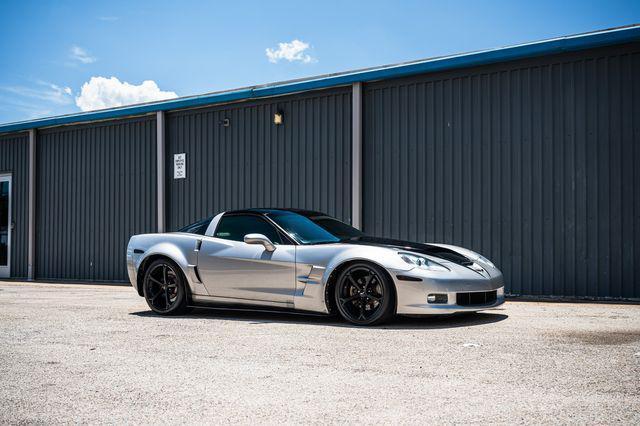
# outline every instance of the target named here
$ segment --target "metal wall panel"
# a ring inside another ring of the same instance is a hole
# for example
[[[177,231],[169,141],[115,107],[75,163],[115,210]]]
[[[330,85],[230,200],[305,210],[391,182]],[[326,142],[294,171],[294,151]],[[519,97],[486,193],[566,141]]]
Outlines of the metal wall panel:
[[[23,278],[27,276],[28,236],[28,182],[29,162],[28,158],[29,140],[28,132],[8,135],[0,136],[0,174],[12,173],[12,220],[15,224],[11,239],[11,257],[10,262],[11,276]]]
[[[373,83],[366,87],[364,103],[364,230],[370,233],[421,241],[442,242],[468,247],[492,258],[505,274],[507,289],[512,294],[582,297],[640,298],[640,106],[640,44],[622,46],[418,77]]]
[[[37,175],[36,276],[40,279],[58,279],[119,281],[126,280],[126,245],[131,234],[156,231],[156,125],[155,116],[78,126],[54,128],[40,131],[37,137]]]
[[[167,230],[175,230],[198,219],[221,211],[253,207],[293,207],[320,210],[350,222],[351,178],[351,92],[349,87],[280,98],[204,109],[167,113]],[[173,179],[173,154],[186,153],[186,179]],[[278,110],[284,114],[284,125],[274,125],[273,116]],[[224,119],[229,119],[229,126],[224,126]]]

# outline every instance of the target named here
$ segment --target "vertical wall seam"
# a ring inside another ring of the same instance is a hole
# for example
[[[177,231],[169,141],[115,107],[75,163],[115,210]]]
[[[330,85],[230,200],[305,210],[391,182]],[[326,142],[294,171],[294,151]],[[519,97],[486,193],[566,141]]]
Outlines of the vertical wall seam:
[[[157,228],[160,233],[165,232],[166,227],[165,226],[165,184],[166,180],[165,171],[165,115],[164,111],[158,111],[156,115],[156,166],[157,184],[156,193],[157,213]]]
[[[36,130],[32,128],[29,132],[29,160],[28,171],[29,169],[28,190],[28,243],[27,270],[27,276],[28,280],[33,280],[35,277],[34,271],[35,249],[35,207],[36,198],[35,189],[36,167],[35,144],[36,146]]]
[[[351,193],[352,191],[351,222],[352,226],[362,230],[362,147],[363,143],[362,132],[362,83],[354,83],[352,87],[352,155],[351,162],[352,172]]]

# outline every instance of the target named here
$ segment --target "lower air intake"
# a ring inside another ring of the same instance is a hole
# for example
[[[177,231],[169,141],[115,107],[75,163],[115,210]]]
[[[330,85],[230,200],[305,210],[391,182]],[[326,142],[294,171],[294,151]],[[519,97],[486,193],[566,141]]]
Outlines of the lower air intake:
[[[489,305],[494,303],[497,299],[497,290],[481,292],[471,292],[457,293],[457,305],[462,306],[474,306]]]

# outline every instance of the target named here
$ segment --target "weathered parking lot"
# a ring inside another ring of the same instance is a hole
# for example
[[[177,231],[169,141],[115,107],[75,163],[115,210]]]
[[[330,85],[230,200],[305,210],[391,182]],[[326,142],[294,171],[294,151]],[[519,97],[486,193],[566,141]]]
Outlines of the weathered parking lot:
[[[379,328],[360,329],[332,319],[296,315],[199,309],[187,316],[166,319],[152,314],[130,287],[0,282],[0,383],[0,423],[125,423],[258,423],[434,423],[569,423],[640,423],[640,305],[508,302],[503,309],[464,317],[429,319],[400,319]]]

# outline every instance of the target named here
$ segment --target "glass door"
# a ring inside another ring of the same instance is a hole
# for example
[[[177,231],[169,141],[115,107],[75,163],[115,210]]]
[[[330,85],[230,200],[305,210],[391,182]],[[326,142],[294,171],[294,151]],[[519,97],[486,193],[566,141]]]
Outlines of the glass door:
[[[10,276],[11,233],[11,176],[4,175],[0,175],[0,278],[5,278]]]

